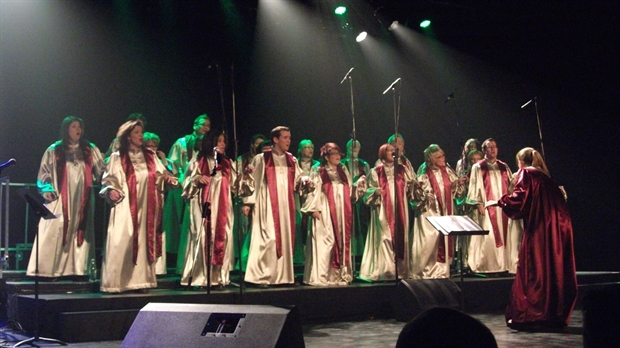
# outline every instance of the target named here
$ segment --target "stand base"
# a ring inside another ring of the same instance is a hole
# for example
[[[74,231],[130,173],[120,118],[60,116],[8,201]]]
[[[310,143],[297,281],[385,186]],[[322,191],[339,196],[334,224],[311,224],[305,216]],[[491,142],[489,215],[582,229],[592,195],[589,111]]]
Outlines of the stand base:
[[[28,339],[20,341],[21,342],[16,343],[13,347],[19,347],[24,345],[35,346],[39,347],[34,343],[40,342],[44,342],[55,343],[63,346],[67,346],[68,344],[62,341],[55,339],[48,338],[42,337],[33,337]]]

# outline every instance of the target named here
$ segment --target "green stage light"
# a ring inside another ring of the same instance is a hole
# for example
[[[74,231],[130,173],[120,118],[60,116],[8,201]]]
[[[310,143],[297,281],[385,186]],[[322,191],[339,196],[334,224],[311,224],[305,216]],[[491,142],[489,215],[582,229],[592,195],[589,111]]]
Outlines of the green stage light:
[[[430,26],[431,22],[430,20],[424,20],[420,23],[420,27],[422,28],[426,28]]]
[[[338,15],[343,15],[345,14],[347,9],[346,8],[345,6],[338,6],[334,11],[335,14]]]

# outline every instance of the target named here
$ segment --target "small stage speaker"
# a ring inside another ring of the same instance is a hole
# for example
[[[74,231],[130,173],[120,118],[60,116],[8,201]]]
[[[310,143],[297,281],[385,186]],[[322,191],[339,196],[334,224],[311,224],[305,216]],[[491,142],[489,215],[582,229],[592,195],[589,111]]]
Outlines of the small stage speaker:
[[[409,279],[402,280],[397,284],[394,296],[390,299],[394,315],[396,320],[405,322],[409,321],[422,312],[428,309],[436,307],[445,307],[461,311],[461,291],[459,287],[449,279]]]
[[[231,305],[150,303],[141,309],[120,347],[132,348],[137,347],[216,347],[220,348],[233,347],[305,347],[299,314],[295,307],[280,307],[261,305]]]

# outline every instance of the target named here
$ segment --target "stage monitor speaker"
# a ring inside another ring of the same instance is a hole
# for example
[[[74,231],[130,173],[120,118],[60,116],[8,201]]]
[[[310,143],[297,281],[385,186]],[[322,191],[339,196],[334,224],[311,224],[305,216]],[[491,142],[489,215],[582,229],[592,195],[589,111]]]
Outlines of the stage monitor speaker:
[[[397,284],[394,295],[391,299],[391,303],[394,315],[396,320],[404,322],[409,321],[422,312],[428,309],[436,307],[446,307],[461,311],[461,291],[459,287],[449,279],[408,279],[402,280]]]
[[[220,348],[235,347],[305,347],[299,314],[295,307],[280,307],[261,305],[231,305],[150,303],[141,309],[120,346],[128,348],[141,347],[145,348],[154,347],[216,347]]]

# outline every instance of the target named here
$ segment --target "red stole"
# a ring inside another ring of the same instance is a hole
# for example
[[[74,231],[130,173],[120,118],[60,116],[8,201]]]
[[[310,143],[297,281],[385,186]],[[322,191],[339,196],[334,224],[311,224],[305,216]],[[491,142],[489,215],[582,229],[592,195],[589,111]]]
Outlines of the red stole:
[[[328,202],[334,235],[336,244],[332,252],[332,268],[340,269],[342,265],[349,267],[351,229],[352,213],[351,196],[348,178],[339,164],[337,168],[338,175],[343,184],[344,206],[344,220],[345,224],[344,239],[344,251],[343,260],[341,263],[342,253],[341,247],[342,241],[338,223],[337,210],[334,195],[332,182],[324,166],[320,166],[319,173],[323,184],[323,188]]]
[[[487,163],[485,159],[478,162],[480,166],[483,179],[483,182],[486,194],[486,201],[497,199],[493,196],[493,192]],[[502,243],[502,239],[499,231],[499,227],[497,221],[497,211],[500,207],[487,207],[487,209],[492,226],[497,248],[504,246],[507,247]],[[507,193],[507,185],[508,181],[507,168],[506,164],[500,160],[496,160],[501,174],[501,190],[503,191],[496,196],[501,197]],[[507,236],[508,216],[502,212],[503,240],[506,240]]]
[[[220,188],[219,197],[217,197],[218,212],[215,218],[215,232],[211,265],[218,266],[222,266],[224,261],[226,238],[227,231],[226,230],[228,219],[228,214],[230,202],[230,183],[231,163],[229,159],[220,156],[220,161],[215,171],[221,171]],[[201,158],[201,172],[210,174],[210,170],[206,157]],[[213,203],[212,197],[203,197],[202,203],[208,202]],[[213,194],[209,186],[203,187],[203,192],[207,191],[207,195]],[[205,247],[205,259],[207,259],[207,254],[208,250]],[[210,229],[211,225],[204,227]],[[206,166],[203,165],[203,159],[206,164]],[[210,239],[210,232],[208,236]]]
[[[147,186],[147,203],[146,207],[147,211],[147,253],[149,263],[154,263],[157,257],[162,256],[162,243],[161,224],[159,220],[161,219],[161,199],[158,199],[156,183],[156,160],[153,152],[142,150],[147,166],[148,173]],[[122,153],[121,158],[122,166],[125,173],[128,189],[128,195],[133,226],[133,262],[137,265],[137,258],[139,243],[138,235],[139,237],[140,222],[138,217],[137,194],[137,183],[134,168],[128,153]]]
[[[277,257],[280,258],[282,254],[281,228],[279,214],[279,207],[278,203],[279,197],[277,189],[277,181],[272,151],[266,151],[263,155],[265,163],[265,176],[269,192],[276,238],[276,245]],[[295,211],[294,191],[295,175],[295,170],[296,168],[294,158],[290,153],[285,152],[288,170],[288,190],[289,224],[290,228],[294,228],[296,216]],[[295,233],[291,231],[291,251],[294,247],[295,243]]]
[[[441,189],[433,171],[431,168],[426,168],[426,172],[430,183],[437,200],[440,209],[439,213],[444,216],[453,214],[452,208],[451,181],[446,167],[439,168],[441,173],[443,182],[444,194],[442,198],[441,193]],[[445,263],[445,252],[446,246],[445,241],[445,237],[443,233],[439,233],[439,242],[437,260],[438,262]],[[453,258],[453,239],[448,236],[448,256]]]
[[[212,177],[210,175],[213,169],[212,165],[209,162],[208,157],[202,155],[198,161],[198,165],[200,174],[208,177],[207,183],[200,191],[200,206],[203,219],[202,223],[204,228],[204,234],[205,238],[203,238],[204,250],[204,259],[208,260],[209,247],[206,246],[211,245],[212,235],[212,220],[211,213],[212,215],[211,205],[212,201],[211,192]],[[211,259],[213,265],[214,256],[212,255]],[[209,265],[208,261],[204,262]],[[214,250],[214,247],[210,248]]]
[[[83,244],[86,224],[86,217],[88,210],[87,208],[92,186],[92,154],[90,146],[83,149],[84,165],[84,181],[83,194],[80,205],[79,216],[79,221],[77,233],[77,245],[80,246]],[[65,245],[68,231],[69,218],[68,207],[68,202],[66,164],[66,155],[64,149],[60,143],[55,146],[56,167],[59,190],[62,203],[63,213],[63,246]]]
[[[404,167],[401,165],[395,165],[394,173],[395,189],[395,195],[397,203],[396,210],[398,214],[398,224],[399,228],[395,231],[395,220],[393,206],[390,195],[389,184],[385,171],[384,164],[382,163],[376,167],[379,182],[382,192],[382,197],[385,207],[386,215],[391,232],[393,244],[396,245],[395,252],[399,260],[403,260],[405,252],[404,237],[404,230],[407,226],[405,224],[405,209],[404,194],[405,190],[404,173]]]

